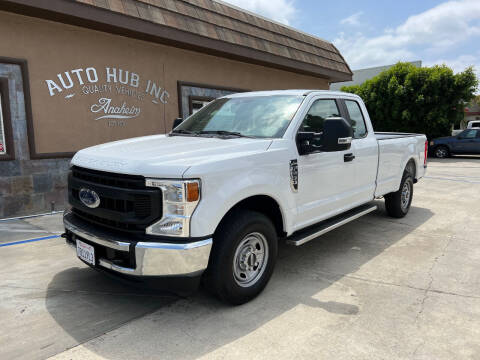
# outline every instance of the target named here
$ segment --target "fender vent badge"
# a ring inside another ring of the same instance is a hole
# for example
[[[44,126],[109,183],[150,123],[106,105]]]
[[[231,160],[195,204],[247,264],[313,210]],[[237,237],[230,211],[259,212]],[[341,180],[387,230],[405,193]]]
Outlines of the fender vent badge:
[[[298,192],[298,163],[296,159],[290,161],[290,184],[293,192]]]

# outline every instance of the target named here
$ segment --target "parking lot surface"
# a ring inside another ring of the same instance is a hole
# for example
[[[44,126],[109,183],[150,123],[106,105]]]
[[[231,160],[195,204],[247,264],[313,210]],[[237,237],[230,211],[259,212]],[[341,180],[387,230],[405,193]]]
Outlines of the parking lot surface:
[[[398,220],[387,217],[381,200],[379,210],[297,248],[281,245],[275,273],[267,288],[257,299],[243,306],[231,307],[217,301],[202,290],[186,299],[133,288],[119,283],[83,265],[59,235],[62,231],[60,214],[35,218],[0,222],[0,359],[189,359],[204,358],[211,359],[234,358],[309,359],[480,359],[480,158],[457,157],[430,161],[427,176],[415,186],[412,207],[407,217]]]

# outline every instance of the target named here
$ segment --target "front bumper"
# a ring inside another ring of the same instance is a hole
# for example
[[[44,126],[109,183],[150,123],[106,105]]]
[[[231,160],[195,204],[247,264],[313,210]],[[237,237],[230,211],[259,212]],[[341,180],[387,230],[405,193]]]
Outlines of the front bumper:
[[[212,238],[186,243],[142,242],[130,241],[122,236],[114,235],[110,232],[98,229],[78,219],[69,211],[65,211],[63,219],[64,225],[68,235],[67,240],[73,247],[77,238],[93,245],[97,249],[106,250],[102,253],[121,253],[134,259],[135,267],[128,267],[119,265],[114,257],[109,259],[100,255],[96,260],[96,266],[120,274],[145,277],[192,276],[199,276],[207,267],[212,244]]]

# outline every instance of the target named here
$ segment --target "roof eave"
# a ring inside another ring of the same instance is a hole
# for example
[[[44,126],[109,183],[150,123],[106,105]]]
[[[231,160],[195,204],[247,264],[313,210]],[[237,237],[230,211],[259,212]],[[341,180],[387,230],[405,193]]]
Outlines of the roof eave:
[[[204,37],[200,35],[181,30],[101,8],[72,1],[58,0],[7,0],[0,2],[0,9],[19,14],[92,29],[124,36],[163,44],[213,55],[255,64],[272,67],[293,72],[327,79],[331,82],[348,81],[352,79],[352,74],[342,72],[284,57],[279,56],[259,50],[238,45],[219,40]]]

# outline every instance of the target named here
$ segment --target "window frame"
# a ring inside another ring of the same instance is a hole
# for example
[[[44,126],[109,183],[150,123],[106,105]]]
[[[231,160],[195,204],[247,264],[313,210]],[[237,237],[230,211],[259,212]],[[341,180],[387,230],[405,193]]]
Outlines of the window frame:
[[[9,94],[8,79],[0,76],[0,96],[3,125],[4,134],[6,151],[5,154],[0,154],[0,161],[9,161],[15,159],[15,153],[13,137],[12,121],[11,117],[10,106]]]
[[[353,136],[352,138],[353,140],[358,139],[363,139],[367,137],[369,133],[369,132],[365,118],[365,115],[362,108],[360,104],[357,100],[346,98],[342,98],[341,101],[343,108],[344,108],[345,118],[350,124],[352,127],[352,121],[346,103],[346,101],[350,101],[356,103],[359,109],[362,116],[362,117],[366,132],[365,132],[364,136],[360,137],[357,137]],[[352,129],[353,131],[353,126]]]

